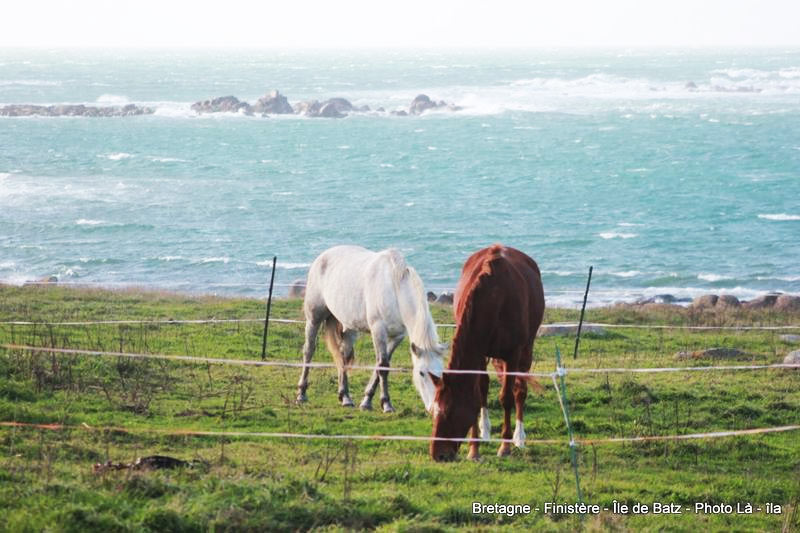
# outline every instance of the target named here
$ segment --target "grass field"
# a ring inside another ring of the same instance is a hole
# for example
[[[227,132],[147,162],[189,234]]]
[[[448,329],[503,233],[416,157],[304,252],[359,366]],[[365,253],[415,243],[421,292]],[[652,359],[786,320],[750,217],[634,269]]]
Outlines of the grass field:
[[[542,378],[543,392],[529,394],[525,418],[529,439],[561,439],[563,445],[532,444],[504,459],[495,458],[496,444],[483,444],[481,462],[467,461],[463,446],[458,462],[438,465],[428,458],[426,442],[338,441],[180,435],[177,430],[367,435],[430,435],[431,423],[407,373],[390,375],[394,414],[342,408],[337,403],[335,370],[312,369],[308,404],[294,404],[298,368],[242,366],[44,353],[0,347],[0,421],[65,424],[61,430],[0,426],[0,531],[201,531],[346,530],[429,531],[470,530],[603,531],[673,530],[682,531],[797,531],[800,527],[800,431],[702,440],[596,444],[579,448],[579,472],[584,501],[609,507],[616,501],[628,504],[677,503],[682,507],[700,502],[761,506],[752,513],[615,514],[608,511],[592,516],[537,512],[512,516],[471,513],[472,502],[542,505],[546,502],[575,502],[576,494],[564,421],[551,383]],[[259,359],[263,323],[46,325],[40,322],[155,319],[159,320],[263,318],[263,302],[140,291],[0,286],[0,321],[37,321],[37,325],[0,325],[0,344],[12,344],[239,359]],[[645,374],[613,373],[567,375],[569,406],[577,437],[584,439],[679,434],[800,424],[800,370],[758,370]],[[535,371],[551,372],[557,345],[568,367],[651,367],[780,362],[792,346],[781,341],[776,331],[649,329],[622,329],[583,336],[578,360],[572,359],[573,337],[541,337],[535,347]],[[770,311],[701,312],[665,306],[621,306],[587,311],[588,321],[628,324],[706,325],[800,325],[800,316]],[[127,462],[153,453],[197,461],[192,468],[146,471],[121,470],[93,474],[92,465],[106,461]],[[271,323],[268,356],[272,360],[300,360],[302,325]],[[675,352],[712,347],[736,348],[746,353],[734,360],[677,360]],[[300,301],[274,301],[272,317],[301,318]],[[493,437],[499,437],[501,410],[493,377],[489,403]],[[358,364],[373,363],[372,345],[362,336],[355,353]],[[357,403],[369,374],[353,371],[350,391]],[[577,311],[548,310],[544,322],[577,320]],[[405,341],[394,355],[393,366],[411,366]],[[449,307],[432,306],[437,324],[453,321]],[[324,346],[320,346],[314,361],[331,362]],[[765,513],[766,503],[780,505],[781,514]],[[441,328],[442,340],[449,340],[453,330]]]

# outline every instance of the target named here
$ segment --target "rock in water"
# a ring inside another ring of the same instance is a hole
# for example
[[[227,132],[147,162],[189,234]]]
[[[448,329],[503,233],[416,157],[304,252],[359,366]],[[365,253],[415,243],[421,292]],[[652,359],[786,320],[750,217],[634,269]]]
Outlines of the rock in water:
[[[86,106],[81,104],[75,105],[67,104],[46,106],[27,104],[15,104],[0,107],[0,116],[18,117],[27,116],[64,116],[97,117],[114,117],[133,116],[151,114],[155,112],[153,108],[138,106],[134,104],[128,104],[124,106],[108,106],[104,107]]]
[[[215,98],[211,100],[199,101],[192,104],[191,109],[198,113],[209,113],[228,112],[235,113],[240,111],[248,114],[252,114],[251,106],[246,102],[239,101],[235,96],[225,96]]]
[[[285,96],[280,94],[278,90],[274,90],[262,97],[252,106],[253,113],[270,114],[293,114],[294,110]]]
[[[322,102],[316,100],[312,101],[301,102],[296,105],[294,109],[296,113],[311,117],[332,118],[341,118],[345,117],[347,113],[354,111],[354,108],[350,102],[343,98],[332,98]]]
[[[408,114],[413,115],[419,115],[429,110],[445,108],[451,111],[459,111],[461,108],[452,104],[449,104],[443,101],[435,102],[431,100],[426,94],[420,94],[413,99],[409,108]],[[400,111],[396,114],[400,115]]]

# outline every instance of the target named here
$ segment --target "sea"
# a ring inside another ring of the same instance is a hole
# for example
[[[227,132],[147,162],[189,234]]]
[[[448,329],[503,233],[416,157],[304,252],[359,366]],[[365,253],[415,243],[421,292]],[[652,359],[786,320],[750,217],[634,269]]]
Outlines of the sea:
[[[669,295],[685,302],[704,293],[731,294],[746,300],[771,291],[800,293],[800,49],[483,49],[467,50],[75,49],[0,49],[0,104],[146,105],[156,109],[153,115],[122,117],[0,117],[0,282],[16,284],[49,279],[61,284],[149,288],[190,293],[265,298],[275,255],[275,293],[280,296],[305,275],[315,256],[332,245],[350,243],[378,250],[393,246],[403,252],[432,292],[451,291],[469,254],[496,241],[522,249],[539,263],[549,305],[575,307],[582,302],[589,266],[593,266],[590,306]],[[199,115],[190,109],[193,102],[230,94],[252,103],[275,88],[292,102],[339,97],[374,110],[337,119],[227,113]],[[437,109],[419,116],[398,116],[419,93],[453,104],[460,110]]]

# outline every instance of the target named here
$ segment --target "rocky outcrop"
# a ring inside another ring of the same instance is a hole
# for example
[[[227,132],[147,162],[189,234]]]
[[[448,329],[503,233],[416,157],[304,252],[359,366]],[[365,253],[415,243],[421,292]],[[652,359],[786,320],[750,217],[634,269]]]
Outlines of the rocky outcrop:
[[[427,301],[430,302],[435,302],[437,298],[436,294],[434,292],[428,291],[427,294]]]
[[[316,100],[301,102],[295,105],[294,110],[295,113],[311,117],[332,118],[343,118],[349,113],[355,110],[354,106],[347,100],[343,98],[332,98],[322,102]]]
[[[242,112],[246,114],[252,114],[251,106],[246,102],[241,101],[234,96],[224,96],[208,100],[195,102],[190,108],[198,113],[218,113],[222,112],[233,113]]]
[[[449,104],[443,101],[434,102],[426,94],[420,94],[413,99],[409,108],[408,114],[413,115],[419,115],[429,110],[444,109],[455,111],[460,110],[461,108],[452,104]]]
[[[262,97],[253,105],[251,109],[253,113],[270,114],[291,114],[295,112],[285,96],[280,94],[278,90],[274,90]]]
[[[745,356],[749,357],[748,354],[740,350],[733,348],[710,348],[710,349],[691,351],[683,351],[676,353],[675,358],[680,360],[693,359],[733,359],[740,358]]]
[[[133,116],[151,114],[156,111],[152,108],[130,104],[123,106],[107,106],[103,107],[67,104],[44,106],[28,104],[12,104],[0,108],[0,116],[18,117],[31,116],[47,116],[51,117],[60,116],[89,117],[114,117]]]

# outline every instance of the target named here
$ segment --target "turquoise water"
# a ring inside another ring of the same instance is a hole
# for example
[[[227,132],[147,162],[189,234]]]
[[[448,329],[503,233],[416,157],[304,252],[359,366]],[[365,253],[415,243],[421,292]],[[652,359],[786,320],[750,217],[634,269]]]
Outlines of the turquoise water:
[[[277,282],[284,285],[304,276],[315,255],[334,244],[355,243],[376,249],[392,246],[401,249],[433,290],[455,286],[463,260],[473,251],[496,240],[523,249],[539,262],[550,302],[569,306],[579,301],[589,265],[594,265],[592,301],[596,304],[668,293],[680,297],[725,292],[748,298],[769,290],[800,291],[800,50],[393,52],[148,51],[0,50],[0,106],[15,103],[145,104],[157,108],[156,115],[118,118],[0,118],[0,281],[17,283],[53,275],[63,282],[109,285],[144,285],[189,291],[263,296],[273,254],[278,256]],[[419,93],[458,104],[463,110],[407,118],[373,113],[332,120],[295,117],[197,116],[188,108],[193,101],[231,94],[251,102],[276,87],[291,101],[342,96],[359,105],[401,110]]]

